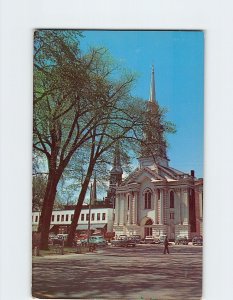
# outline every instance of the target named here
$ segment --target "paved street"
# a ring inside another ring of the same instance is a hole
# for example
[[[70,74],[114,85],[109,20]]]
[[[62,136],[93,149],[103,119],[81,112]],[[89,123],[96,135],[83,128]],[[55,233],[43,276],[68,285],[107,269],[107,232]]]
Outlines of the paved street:
[[[58,255],[50,257],[33,257],[33,284],[32,293],[34,297],[47,299],[49,298],[96,299],[136,299],[155,300],[159,299],[164,300],[175,299],[179,300],[196,299],[201,299],[202,277],[202,247],[198,246],[170,246],[170,255],[163,255],[163,245],[139,245],[134,248],[127,248],[109,247],[99,250],[95,253],[81,254],[74,254],[62,256]]]

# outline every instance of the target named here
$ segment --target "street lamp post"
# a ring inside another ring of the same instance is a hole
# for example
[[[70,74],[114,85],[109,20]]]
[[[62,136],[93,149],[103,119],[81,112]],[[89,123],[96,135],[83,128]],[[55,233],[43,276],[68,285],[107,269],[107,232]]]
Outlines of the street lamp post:
[[[91,183],[90,194],[89,208],[89,212],[88,225],[88,235],[87,242],[89,246],[90,231],[91,219],[91,206],[92,192],[92,185]]]

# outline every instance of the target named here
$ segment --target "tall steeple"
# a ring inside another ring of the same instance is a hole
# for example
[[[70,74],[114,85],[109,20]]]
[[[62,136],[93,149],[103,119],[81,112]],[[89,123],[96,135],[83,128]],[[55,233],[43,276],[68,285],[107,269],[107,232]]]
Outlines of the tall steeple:
[[[145,138],[141,148],[141,156],[139,159],[140,165],[141,167],[146,166],[153,168],[156,168],[156,163],[164,166],[168,166],[168,159],[166,153],[166,142],[164,138],[164,129],[161,120],[161,114],[159,106],[156,98],[155,87],[155,77],[154,66],[152,66],[149,101],[147,103],[147,110],[145,114],[145,123],[144,132]]]
[[[156,102],[156,97],[155,88],[155,84],[154,69],[154,65],[152,65],[152,71],[151,78],[150,91],[150,95],[149,102],[154,102],[152,103]]]
[[[148,111],[152,112],[156,114],[157,111],[158,113],[159,107],[158,103],[156,99],[155,82],[155,76],[154,65],[152,65],[151,79],[150,86],[150,90],[149,101],[147,103],[147,107]]]
[[[122,180],[123,171],[121,166],[120,155],[120,150],[119,143],[117,143],[115,149],[114,158],[113,167],[110,172],[109,184],[109,188],[107,193],[107,197],[105,199],[106,202],[114,207],[115,207],[115,202],[116,188],[121,184]]]
[[[111,184],[111,180],[114,184],[115,182],[119,184],[121,182],[123,171],[121,166],[120,155],[120,150],[119,143],[117,143],[115,148],[114,159],[113,167],[111,171],[110,172],[110,186]]]

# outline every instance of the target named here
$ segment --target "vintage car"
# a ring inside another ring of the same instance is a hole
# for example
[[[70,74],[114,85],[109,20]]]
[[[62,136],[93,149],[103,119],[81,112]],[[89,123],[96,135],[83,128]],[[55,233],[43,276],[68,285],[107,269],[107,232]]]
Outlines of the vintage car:
[[[175,245],[188,245],[188,240],[186,236],[184,236],[178,235],[175,240]]]
[[[198,245],[202,246],[203,244],[203,237],[201,236],[195,236],[194,238],[193,236],[192,243],[194,245]]]
[[[139,235],[132,235],[132,237],[131,235],[132,239],[134,239],[136,243],[137,244],[141,242],[141,236]]]
[[[159,242],[158,238],[153,236],[147,236],[139,243],[146,244],[158,244]]]
[[[115,240],[113,240],[111,241],[111,245],[115,247],[134,247],[136,246],[136,242],[134,238],[125,236],[119,236],[119,238]]]
[[[104,236],[91,236],[90,235],[89,240],[88,242],[88,238],[84,239],[81,240],[81,244],[87,244],[89,241],[89,244],[92,244],[96,246],[105,246],[107,245],[107,241],[102,237]]]

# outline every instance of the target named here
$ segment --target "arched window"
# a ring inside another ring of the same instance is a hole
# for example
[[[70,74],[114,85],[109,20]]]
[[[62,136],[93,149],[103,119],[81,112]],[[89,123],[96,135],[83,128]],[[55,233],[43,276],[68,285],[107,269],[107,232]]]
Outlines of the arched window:
[[[151,195],[152,195],[150,190],[148,190],[144,193],[144,197],[145,209],[151,209]]]
[[[148,219],[145,224],[146,225],[153,225],[153,221],[150,219]]]
[[[170,193],[170,208],[174,208],[174,193],[172,190]]]

